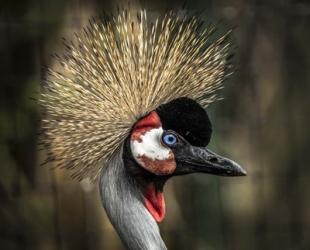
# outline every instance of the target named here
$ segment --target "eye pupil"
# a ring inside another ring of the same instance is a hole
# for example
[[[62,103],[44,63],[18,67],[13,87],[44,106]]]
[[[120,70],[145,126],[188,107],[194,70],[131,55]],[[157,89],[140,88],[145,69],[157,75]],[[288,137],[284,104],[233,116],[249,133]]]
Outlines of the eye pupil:
[[[177,139],[175,135],[171,134],[166,134],[163,138],[164,143],[170,146],[176,143],[177,141]]]

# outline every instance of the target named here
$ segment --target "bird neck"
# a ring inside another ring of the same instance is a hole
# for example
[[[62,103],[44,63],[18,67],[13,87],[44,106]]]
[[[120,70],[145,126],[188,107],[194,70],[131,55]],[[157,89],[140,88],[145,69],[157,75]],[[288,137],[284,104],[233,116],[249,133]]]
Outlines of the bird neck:
[[[160,250],[167,249],[161,237],[157,223],[155,221],[143,204],[143,196],[139,185],[136,181],[126,170],[122,156],[122,149],[121,151],[114,155],[107,166],[102,169],[99,185],[103,205],[110,220],[121,239],[128,249],[140,250],[145,249]]]

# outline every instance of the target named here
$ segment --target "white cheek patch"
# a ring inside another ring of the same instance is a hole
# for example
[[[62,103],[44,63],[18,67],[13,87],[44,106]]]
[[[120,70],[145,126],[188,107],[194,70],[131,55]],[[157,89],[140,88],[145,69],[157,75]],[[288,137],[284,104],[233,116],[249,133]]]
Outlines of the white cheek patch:
[[[140,163],[143,167],[144,163],[145,162],[141,161],[141,157],[146,157],[151,160],[153,161],[157,160],[162,161],[167,160],[171,158],[172,151],[168,148],[163,146],[161,143],[161,137],[163,133],[163,131],[162,127],[158,128],[155,128],[148,131],[144,134],[140,134],[139,140],[131,140],[131,150],[132,154],[136,161]]]

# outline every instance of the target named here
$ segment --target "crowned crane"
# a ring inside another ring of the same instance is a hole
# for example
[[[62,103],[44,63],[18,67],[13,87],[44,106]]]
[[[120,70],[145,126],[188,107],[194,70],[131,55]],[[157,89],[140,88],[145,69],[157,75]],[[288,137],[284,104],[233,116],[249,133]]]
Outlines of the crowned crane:
[[[227,34],[209,42],[214,28],[202,28],[200,19],[195,17],[179,16],[173,11],[156,19],[154,23],[149,22],[146,10],[141,10],[136,16],[127,11],[120,12],[116,18],[92,20],[88,26],[76,36],[75,42],[67,43],[65,55],[57,56],[61,70],[50,70],[40,98],[45,118],[41,121],[45,136],[43,142],[49,151],[48,161],[53,161],[57,166],[69,169],[73,177],[79,180],[87,178],[95,181],[99,175],[99,186],[102,203],[110,220],[126,247],[133,250],[166,249],[157,224],[165,218],[165,201],[163,193],[164,184],[172,177],[196,172],[227,176],[242,176],[247,173],[235,162],[213,152],[206,147],[211,139],[212,126],[205,108],[212,102],[217,99],[216,90],[222,87],[222,82],[230,74],[229,65],[230,48]]]

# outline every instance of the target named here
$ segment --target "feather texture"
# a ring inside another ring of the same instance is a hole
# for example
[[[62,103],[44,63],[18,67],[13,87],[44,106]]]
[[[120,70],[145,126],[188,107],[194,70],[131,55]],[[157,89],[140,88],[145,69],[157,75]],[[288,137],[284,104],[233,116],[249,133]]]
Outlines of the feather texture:
[[[43,143],[49,150],[48,161],[53,161],[57,167],[71,169],[72,176],[80,180],[84,178],[95,180],[101,169],[120,146],[129,133],[134,123],[140,118],[161,105],[179,97],[188,97],[195,100],[205,107],[218,98],[216,92],[222,85],[223,80],[230,74],[227,59],[230,54],[230,44],[227,40],[227,34],[212,41],[213,27],[203,28],[200,18],[183,16],[171,11],[151,23],[145,10],[141,10],[135,16],[127,11],[120,12],[117,16],[107,19],[99,19],[90,21],[89,25],[77,34],[74,41],[66,44],[66,51],[61,55],[56,57],[60,67],[58,71],[49,68],[47,79],[40,96],[40,103],[43,108],[42,128],[44,132]]]

